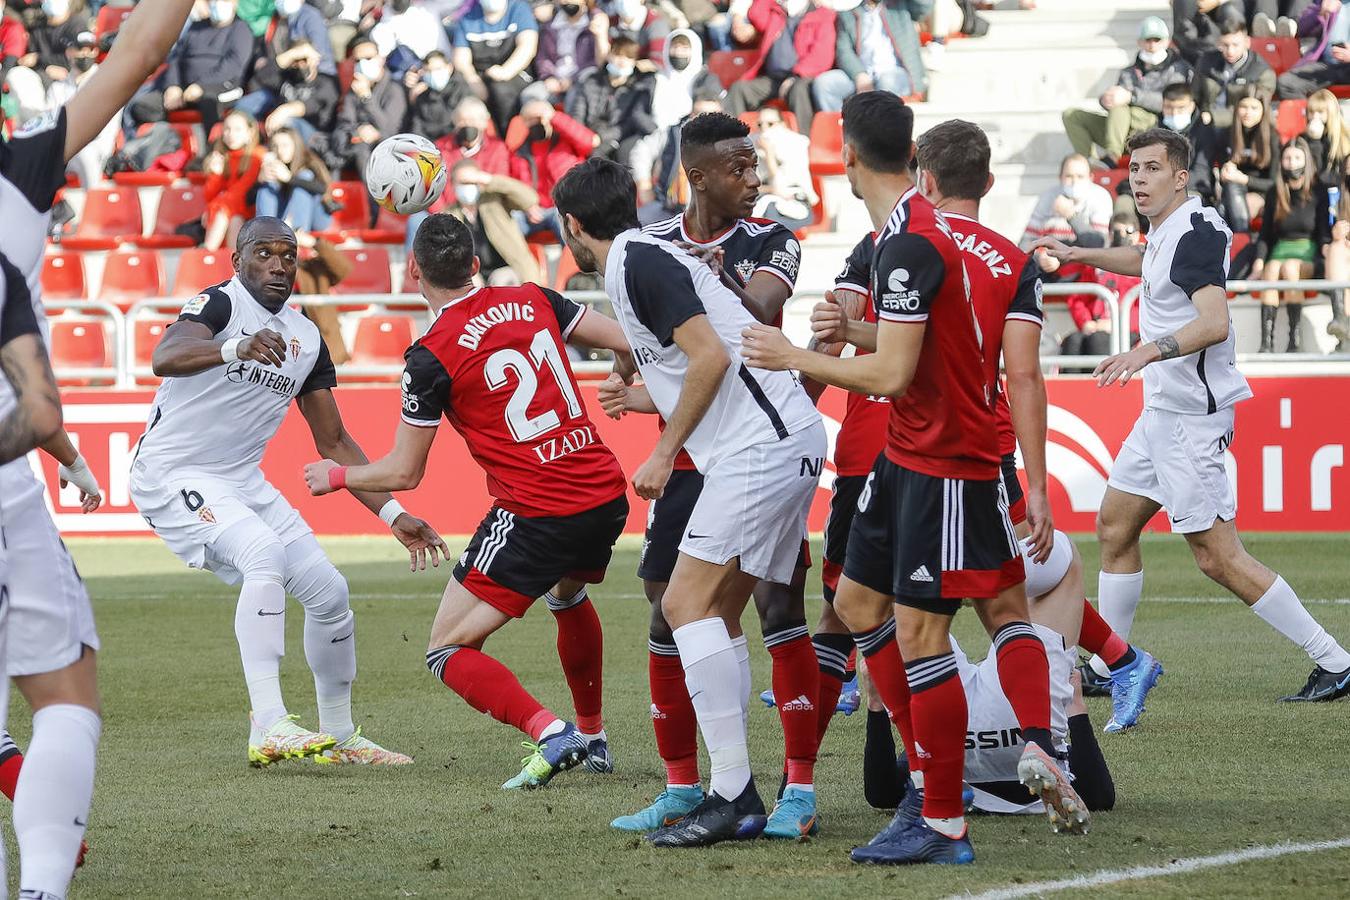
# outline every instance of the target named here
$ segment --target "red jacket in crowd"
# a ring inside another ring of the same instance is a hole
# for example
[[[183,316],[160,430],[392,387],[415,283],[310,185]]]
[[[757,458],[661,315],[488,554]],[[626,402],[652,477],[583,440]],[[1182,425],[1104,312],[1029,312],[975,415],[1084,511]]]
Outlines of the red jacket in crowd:
[[[836,31],[836,13],[827,6],[815,7],[803,16],[792,39],[798,58],[792,72],[800,77],[815,78],[833,67],[835,59]],[[777,0],[754,0],[747,14],[748,21],[761,35],[756,59],[740,80],[747,80],[758,76],[772,46],[786,27],[787,13]]]
[[[589,157],[597,142],[596,133],[562,112],[555,112],[551,118],[552,134],[543,140],[530,141],[524,123],[518,117],[512,122],[506,138],[506,146],[516,152],[527,151],[533,162],[533,177],[521,178],[535,187],[540,199],[540,205],[546,208],[553,207],[551,192],[556,182],[569,170]]]
[[[528,164],[523,160],[513,155],[504,142],[494,134],[486,134],[476,153],[471,155],[481,170],[488,174],[508,176],[527,183],[531,181]],[[435,142],[441,153],[446,171],[450,172],[456,163],[465,158],[465,153],[450,133]],[[457,203],[452,182],[448,181],[446,188],[440,198],[427,210],[432,213],[442,212]]]

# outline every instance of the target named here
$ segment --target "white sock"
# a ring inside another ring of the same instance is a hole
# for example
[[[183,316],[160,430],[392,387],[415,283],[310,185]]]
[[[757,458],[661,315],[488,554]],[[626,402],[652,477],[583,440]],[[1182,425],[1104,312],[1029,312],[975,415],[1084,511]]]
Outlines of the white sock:
[[[1252,611],[1278,632],[1303,649],[1316,664],[1329,672],[1338,673],[1350,668],[1350,655],[1310,614],[1284,579],[1277,575],[1275,581],[1262,597],[1251,607]]]
[[[284,651],[285,591],[280,582],[269,580],[244,580],[236,609],[235,629],[253,717],[254,742],[260,741],[260,733],[287,714],[280,686],[279,667]]]
[[[22,895],[64,898],[68,889],[89,814],[94,782],[96,755],[101,729],[101,718],[91,709],[71,704],[56,704],[39,709],[33,716],[33,734],[16,787],[13,810],[13,821],[19,847]]]
[[[1135,573],[1123,574],[1100,572],[1098,586],[1098,607],[1100,615],[1123,640],[1128,640],[1136,610],[1142,594],[1143,570]],[[1110,669],[1098,656],[1093,655],[1088,663],[1101,677],[1110,677]]]
[[[732,645],[739,671],[739,699],[745,725],[748,733],[750,702],[753,686],[750,664],[750,655],[747,636],[743,634],[730,640]]]
[[[674,630],[673,636],[679,650],[691,699],[711,764],[711,789],[724,799],[734,799],[741,794],[751,777],[741,696],[742,681],[734,647],[723,620],[713,617],[689,623]]]
[[[938,818],[925,816],[924,819],[927,824],[936,831],[950,838],[958,838],[965,832],[966,828],[964,816],[951,818]]]
[[[789,783],[785,785],[785,789],[795,789],[802,792],[815,794],[815,788],[813,784],[807,784]]]
[[[304,642],[306,658],[314,677],[320,730],[342,741],[351,736],[355,730],[352,718],[352,686],[356,673],[356,656],[353,612],[349,608],[341,615],[329,621],[307,612],[304,631]]]
[[[593,734],[584,732],[581,732],[582,737],[589,743],[598,740],[607,740],[607,736],[603,728],[598,732]]]
[[[547,738],[564,730],[567,724],[562,720],[555,718],[552,722],[543,729],[540,734],[540,742]]]

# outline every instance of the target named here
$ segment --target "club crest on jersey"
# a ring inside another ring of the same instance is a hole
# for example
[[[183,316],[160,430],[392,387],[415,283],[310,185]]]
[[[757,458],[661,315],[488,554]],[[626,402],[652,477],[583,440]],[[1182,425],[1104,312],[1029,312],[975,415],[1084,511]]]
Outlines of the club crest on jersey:
[[[753,275],[755,270],[755,261],[747,259],[736,262],[734,268],[739,278],[742,283],[747,283]]]
[[[887,291],[883,292],[881,296],[881,305],[883,309],[892,312],[913,312],[919,309],[920,301],[919,291],[910,288],[908,282],[911,276],[909,271],[904,268],[898,268],[891,271],[886,282]]]
[[[291,354],[293,361],[298,361],[300,357],[302,346],[300,340],[296,337],[292,337],[289,343]]]
[[[197,513],[201,521],[210,524],[216,524],[217,521],[209,507],[202,507]]]

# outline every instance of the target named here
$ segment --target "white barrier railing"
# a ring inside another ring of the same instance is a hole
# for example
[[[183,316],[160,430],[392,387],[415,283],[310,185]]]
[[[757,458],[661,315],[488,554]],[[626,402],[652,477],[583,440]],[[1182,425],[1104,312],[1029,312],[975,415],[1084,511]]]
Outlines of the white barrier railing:
[[[124,354],[125,319],[119,309],[110,303],[98,300],[60,300],[49,305],[63,312],[49,318],[49,322],[56,323],[73,320],[99,323],[105,320],[111,322],[112,334],[113,365],[100,367],[63,367],[55,370],[59,377],[66,380],[107,380],[117,387],[124,386],[122,380],[128,359]],[[84,315],[96,311],[100,316]],[[68,312],[76,314],[67,317]]]

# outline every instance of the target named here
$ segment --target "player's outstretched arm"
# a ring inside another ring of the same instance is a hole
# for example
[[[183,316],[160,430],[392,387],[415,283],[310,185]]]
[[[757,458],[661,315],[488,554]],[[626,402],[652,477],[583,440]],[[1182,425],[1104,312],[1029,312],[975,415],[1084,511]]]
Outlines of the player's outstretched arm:
[[[178,320],[166,330],[152,357],[152,368],[155,375],[161,377],[189,376],[235,360],[247,360],[280,367],[286,359],[287,349],[285,341],[279,333],[269,329],[262,329],[247,338],[235,338],[223,341],[217,340],[211,327],[203,323],[189,320]]]
[[[404,422],[399,424],[395,437],[395,445],[387,455],[372,462],[344,466],[330,458],[306,466],[304,475],[313,495],[322,495],[345,487],[352,491],[375,492],[414,490],[423,478],[429,453],[437,431],[434,427],[414,426]],[[337,475],[331,474],[337,469],[345,470]]]
[[[586,308],[580,319],[567,336],[567,342],[589,347],[607,349],[617,354],[631,355],[631,349],[628,339],[617,321],[591,308]]]
[[[67,163],[96,137],[113,117],[122,109],[141,85],[160,65],[177,39],[194,4],[193,0],[140,0],[132,13],[120,27],[111,50],[95,72],[66,104],[67,119],[64,155]]]
[[[1193,291],[1191,298],[1198,316],[1172,334],[1163,336],[1154,341],[1140,344],[1127,352],[1110,357],[1100,363],[1094,372],[1101,388],[1118,381],[1123,386],[1138,372],[1151,363],[1189,355],[1226,340],[1230,329],[1226,289],[1214,283]]]
[[[926,326],[924,322],[902,323],[884,322],[878,327],[876,352],[849,358],[839,358],[799,348],[793,345],[779,329],[757,324],[743,331],[742,355],[752,367],[774,370],[797,370],[805,377],[858,393],[894,397],[903,396],[914,378]]]
[[[33,330],[5,341],[0,347],[0,369],[8,380],[16,397],[16,405],[0,423],[0,465],[23,456],[58,433],[62,426],[62,414],[60,397],[47,352],[34,323]],[[22,304],[16,302],[12,305],[28,305],[25,299]],[[0,341],[4,330],[0,329]]]
[[[1082,263],[1122,275],[1141,276],[1144,245],[1114,248],[1090,248],[1067,245],[1053,238],[1044,237],[1035,241],[1032,246],[1033,251],[1042,251],[1060,263]]]
[[[676,456],[708,410],[733,362],[704,312],[687,319],[672,331],[672,339],[688,358],[688,366],[677,403],[668,420],[667,425],[650,456],[633,475],[632,481],[636,493],[644,499],[653,500],[661,497],[671,474]]]
[[[1027,520],[1031,528],[1032,557],[1037,562],[1045,562],[1053,548],[1054,528],[1047,492],[1046,444],[1047,428],[1047,397],[1043,374],[1040,366],[1039,347],[1042,329],[1039,323],[1010,319],[1005,324],[1002,339],[1002,349],[1008,387],[1008,397],[1013,427],[1027,477]]]

